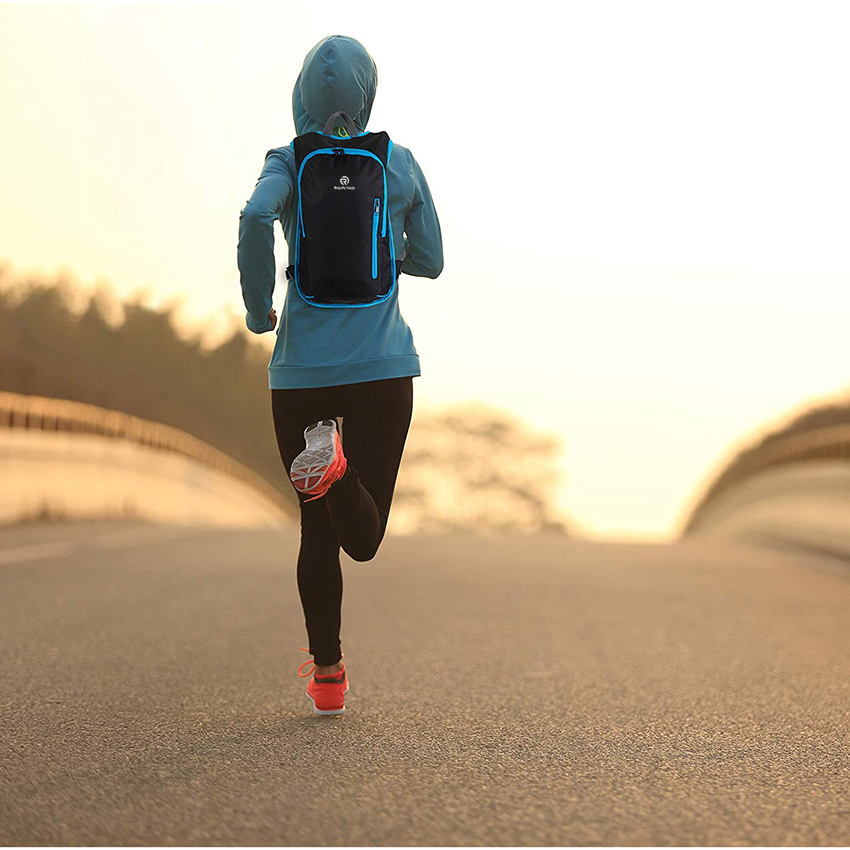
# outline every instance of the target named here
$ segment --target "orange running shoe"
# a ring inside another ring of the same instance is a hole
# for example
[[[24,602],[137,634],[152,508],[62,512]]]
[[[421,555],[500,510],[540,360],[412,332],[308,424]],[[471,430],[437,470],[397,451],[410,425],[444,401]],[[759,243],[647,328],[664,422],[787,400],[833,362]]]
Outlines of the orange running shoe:
[[[344,696],[349,691],[349,684],[344,664],[342,668],[338,673],[327,675],[313,675],[306,689],[307,696],[312,702],[314,712],[320,715],[339,715],[345,712]],[[314,673],[315,666],[311,659],[299,666],[298,675],[303,678],[310,676]],[[309,664],[313,664],[312,668],[305,673],[301,671]],[[310,651],[302,647],[301,650]]]
[[[332,484],[339,480],[346,471],[347,463],[335,420],[321,420],[306,428],[304,432],[306,447],[294,460],[290,470],[290,477],[296,490],[303,494],[312,496],[311,501],[325,495]]]

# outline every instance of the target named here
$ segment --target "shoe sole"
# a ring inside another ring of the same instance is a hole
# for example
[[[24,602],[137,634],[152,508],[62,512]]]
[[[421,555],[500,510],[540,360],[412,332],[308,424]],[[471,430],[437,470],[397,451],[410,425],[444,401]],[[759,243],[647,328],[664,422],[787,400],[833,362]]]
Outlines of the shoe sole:
[[[336,423],[329,420],[323,420],[321,424],[305,430],[306,447],[294,460],[290,470],[290,478],[296,490],[305,495],[311,495],[314,490],[319,487],[336,459]]]
[[[345,713],[345,706],[339,709],[329,709],[331,710],[317,708],[314,700],[311,694],[307,693],[306,695],[311,702],[315,713],[321,715],[340,715]],[[343,695],[347,694],[349,690],[349,686],[347,685],[343,693]]]

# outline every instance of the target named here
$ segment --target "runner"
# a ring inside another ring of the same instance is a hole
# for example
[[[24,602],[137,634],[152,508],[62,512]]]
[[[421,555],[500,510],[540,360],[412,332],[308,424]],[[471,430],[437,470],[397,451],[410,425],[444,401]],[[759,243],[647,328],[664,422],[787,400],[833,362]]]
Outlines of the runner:
[[[383,538],[412,412],[414,377],[420,375],[419,361],[410,329],[399,312],[397,283],[380,303],[328,309],[309,301],[290,278],[279,324],[271,302],[275,283],[274,222],[280,220],[289,249],[290,263],[295,263],[298,196],[294,149],[288,146],[270,150],[252,196],[240,215],[238,261],[248,329],[259,334],[279,328],[269,371],[273,419],[280,455],[299,497],[302,539],[297,564],[297,579],[312,659],[300,666],[299,675],[310,678],[306,692],[318,714],[342,714],[348,683],[340,642],[342,587],[340,547],[357,562],[373,559]],[[296,133],[325,132],[342,139],[352,136],[343,115],[326,124],[340,110],[350,116],[358,133],[365,133],[377,87],[377,71],[371,56],[357,40],[342,36],[324,38],[307,55],[293,91],[292,104]],[[424,175],[410,151],[394,142],[386,166],[386,193],[391,237],[395,233],[395,255],[407,275],[436,278],[443,269],[442,239],[438,217]]]

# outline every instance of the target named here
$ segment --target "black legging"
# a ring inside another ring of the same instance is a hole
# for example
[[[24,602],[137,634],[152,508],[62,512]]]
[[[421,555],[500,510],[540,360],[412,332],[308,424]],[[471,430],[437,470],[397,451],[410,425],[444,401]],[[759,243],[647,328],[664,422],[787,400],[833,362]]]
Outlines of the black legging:
[[[304,429],[321,419],[343,418],[342,429],[343,448],[348,464],[346,473],[322,498],[308,501],[300,493],[301,542],[297,565],[297,583],[304,611],[310,651],[317,665],[331,666],[341,659],[340,641],[342,578],[339,556],[340,546],[353,559],[364,562],[373,558],[384,536],[399,467],[412,415],[413,381],[411,376],[345,385],[303,389],[271,390],[273,419],[280,454],[288,475],[294,458],[305,448]]]

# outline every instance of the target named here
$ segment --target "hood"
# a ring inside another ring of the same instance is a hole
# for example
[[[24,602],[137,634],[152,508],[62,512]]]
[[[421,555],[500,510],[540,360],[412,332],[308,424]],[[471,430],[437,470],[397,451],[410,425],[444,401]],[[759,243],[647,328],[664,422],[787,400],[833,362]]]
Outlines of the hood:
[[[377,85],[377,70],[372,58],[360,42],[350,37],[335,35],[324,39],[314,46],[305,58],[302,68],[294,87],[292,99],[293,114],[297,135],[322,130],[327,120],[335,111],[346,111],[361,131],[365,130],[371,111]]]

